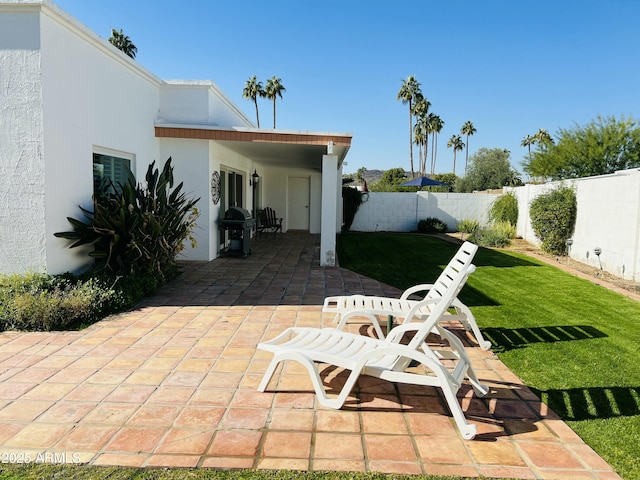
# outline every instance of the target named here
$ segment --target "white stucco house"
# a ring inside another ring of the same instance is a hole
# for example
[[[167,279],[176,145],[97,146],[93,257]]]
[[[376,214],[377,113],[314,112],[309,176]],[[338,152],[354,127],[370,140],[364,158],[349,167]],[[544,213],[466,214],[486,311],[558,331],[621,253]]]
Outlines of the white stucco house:
[[[65,217],[81,217],[79,206],[90,208],[95,172],[115,178],[128,167],[141,181],[151,161],[161,166],[172,156],[176,181],[183,181],[187,193],[201,199],[197,206],[201,213],[196,231],[197,248],[184,251],[187,260],[211,260],[217,257],[228,240],[217,224],[229,206],[239,206],[251,211],[268,205],[284,218],[283,230],[302,230],[321,234],[321,265],[334,265],[335,240],[342,221],[341,192],[342,165],[351,143],[352,134],[258,129],[212,81],[163,81],[48,0],[0,0],[0,273],[48,272],[52,274],[81,270],[87,266],[87,255],[52,234],[71,228]],[[212,195],[212,185],[219,177],[220,199]],[[256,186],[252,180],[254,172],[260,177]]]

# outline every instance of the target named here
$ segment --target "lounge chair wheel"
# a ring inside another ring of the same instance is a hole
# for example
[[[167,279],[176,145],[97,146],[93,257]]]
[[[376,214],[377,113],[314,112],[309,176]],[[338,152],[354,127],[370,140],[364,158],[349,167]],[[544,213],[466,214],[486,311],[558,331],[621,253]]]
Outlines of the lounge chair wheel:
[[[474,425],[466,425],[466,426],[460,429],[460,430],[462,437],[466,440],[470,440],[474,438],[476,436],[477,432],[477,427]]]
[[[472,385],[472,387],[476,396],[480,397],[484,397],[488,394],[490,389],[487,386],[480,384],[476,385]]]
[[[485,342],[480,342],[480,348],[485,351],[486,351],[490,350],[492,345],[491,342],[487,341],[483,341]]]

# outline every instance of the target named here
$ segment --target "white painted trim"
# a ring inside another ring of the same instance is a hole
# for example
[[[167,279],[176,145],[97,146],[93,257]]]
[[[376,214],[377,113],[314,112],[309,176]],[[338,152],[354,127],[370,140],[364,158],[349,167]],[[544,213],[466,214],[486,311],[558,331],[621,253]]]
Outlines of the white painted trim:
[[[131,168],[130,169],[136,178],[136,155],[133,153],[126,152],[95,145],[93,144],[92,153],[109,156],[130,160],[131,164]]]
[[[173,123],[156,120],[155,125],[157,127],[168,128],[185,128],[209,130],[224,131],[231,131],[249,133],[267,133],[275,135],[282,134],[324,136],[332,136],[348,138],[352,138],[354,134],[346,132],[324,132],[318,131],[296,130],[269,129],[250,127],[220,126],[207,123]]]

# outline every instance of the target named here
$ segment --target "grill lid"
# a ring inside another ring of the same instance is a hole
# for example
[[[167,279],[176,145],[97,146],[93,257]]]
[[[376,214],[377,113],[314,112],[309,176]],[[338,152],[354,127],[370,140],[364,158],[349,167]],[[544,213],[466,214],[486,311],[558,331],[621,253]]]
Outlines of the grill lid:
[[[251,215],[249,211],[240,207],[230,207],[225,213],[224,220],[239,220],[244,221],[250,219]]]

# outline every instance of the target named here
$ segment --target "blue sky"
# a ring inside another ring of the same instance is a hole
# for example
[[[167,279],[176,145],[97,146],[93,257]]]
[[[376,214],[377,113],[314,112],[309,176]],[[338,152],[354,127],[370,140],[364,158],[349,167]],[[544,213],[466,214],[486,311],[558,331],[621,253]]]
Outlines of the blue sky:
[[[276,74],[287,89],[277,106],[277,128],[315,131],[352,132],[353,140],[344,172],[402,167],[409,171],[408,107],[395,99],[404,78],[415,75],[432,108],[446,123],[440,135],[436,173],[452,172],[453,155],[446,142],[469,119],[478,131],[470,140],[470,155],[482,147],[510,149],[512,165],[518,170],[526,149],[519,145],[523,138],[543,127],[553,135],[560,129],[583,125],[600,116],[640,117],[640,0],[447,0],[364,1],[354,0],[275,0],[267,1],[203,0],[54,0],[59,6],[104,38],[109,38],[111,28],[122,29],[138,48],[137,61],[163,79],[211,79],[254,121],[254,106],[240,95],[247,79],[254,74],[264,82]],[[259,102],[261,126],[272,126],[272,104],[265,99]],[[458,154],[457,174],[464,158],[463,152]]]

